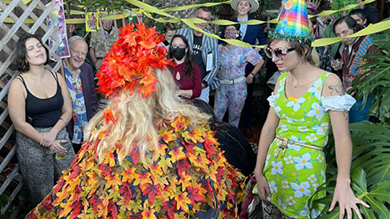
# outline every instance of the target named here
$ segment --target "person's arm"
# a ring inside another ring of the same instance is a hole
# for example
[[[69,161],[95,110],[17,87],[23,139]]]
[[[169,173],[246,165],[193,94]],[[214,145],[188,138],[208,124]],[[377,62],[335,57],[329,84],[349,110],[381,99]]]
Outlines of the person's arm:
[[[89,51],[92,62],[96,65],[98,61],[98,59],[96,57],[95,53],[95,49],[91,47],[90,46]]]
[[[90,44],[89,47],[89,51],[92,62],[96,65],[98,60],[96,56],[95,50],[97,42],[96,41],[96,34],[91,34]]]
[[[339,217],[340,219],[344,218],[345,211],[347,212],[348,218],[352,218],[352,211],[353,209],[360,219],[362,217],[356,204],[361,204],[367,207],[370,207],[360,199],[356,198],[350,186],[351,181],[350,178],[350,169],[352,157],[352,143],[349,130],[349,111],[329,111],[335,142],[336,156],[338,172],[335,190],[330,209],[331,212],[338,201],[340,208],[340,212]],[[323,97],[336,96],[341,96],[345,95],[342,83],[338,76],[331,74],[327,79],[324,85],[323,92]]]
[[[252,71],[246,78],[246,83],[250,84],[253,83],[253,80],[256,75],[260,70],[261,68],[264,63],[264,61],[261,56],[257,53],[255,49],[249,48],[249,52],[247,54],[246,60],[253,65],[254,65],[254,69]]]
[[[16,130],[21,133],[25,135],[29,138],[39,143],[43,137],[33,126],[26,122],[25,101],[26,93],[22,83],[19,79],[14,79],[11,83],[8,94],[8,109],[10,117],[13,123]]]
[[[256,165],[254,172],[255,177],[257,182],[258,190],[259,195],[261,200],[265,202],[268,202],[266,195],[270,196],[271,194],[267,181],[263,174],[263,170],[265,162],[269,147],[274,139],[276,134],[276,129],[278,126],[280,120],[275,111],[273,107],[271,106],[268,113],[266,121],[262,129],[260,137],[257,156]],[[275,93],[277,90],[277,86],[279,83],[280,77],[275,86]]]
[[[212,49],[211,50],[213,59],[213,64],[212,69],[204,78],[202,83],[206,82],[208,86],[209,85],[213,82],[213,81],[216,76],[218,71],[219,71],[219,63],[218,58],[219,60],[218,53],[218,45],[217,40],[213,38],[209,38],[207,46]],[[206,65],[207,65],[207,63],[203,63]],[[207,58],[207,53],[206,56]],[[205,35],[204,37],[206,37]]]
[[[193,74],[194,78],[194,88],[192,90],[192,94],[191,98],[196,98],[200,96],[202,89],[202,80],[200,71],[199,67],[195,64],[194,65],[194,70]]]

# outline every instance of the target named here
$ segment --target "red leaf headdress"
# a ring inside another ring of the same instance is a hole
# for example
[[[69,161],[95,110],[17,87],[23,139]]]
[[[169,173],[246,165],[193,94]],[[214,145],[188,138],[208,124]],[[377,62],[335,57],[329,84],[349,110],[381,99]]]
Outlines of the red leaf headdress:
[[[155,27],[147,29],[143,23],[134,25],[128,25],[122,28],[117,42],[113,45],[103,61],[97,76],[99,80],[97,84],[100,85],[99,90],[101,92],[107,97],[111,97],[122,91],[129,91],[131,94],[137,90],[144,97],[150,97],[152,93],[156,91],[156,84],[158,81],[153,73],[152,73],[154,69],[166,69],[166,65],[174,65],[174,63],[166,58],[167,50],[162,46],[158,46],[159,43],[163,42],[163,37],[158,35],[158,32],[155,31]]]

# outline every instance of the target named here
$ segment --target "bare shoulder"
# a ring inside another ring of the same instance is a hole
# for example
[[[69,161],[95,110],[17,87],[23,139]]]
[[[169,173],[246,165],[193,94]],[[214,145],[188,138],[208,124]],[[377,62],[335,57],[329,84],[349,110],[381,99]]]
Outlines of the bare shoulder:
[[[330,74],[325,81],[323,89],[323,96],[332,96],[343,95],[345,94],[345,90],[341,80],[340,79],[336,74],[332,73],[330,73]]]
[[[27,95],[26,90],[22,82],[17,75],[12,81],[10,85],[9,92],[8,96],[13,96],[17,95],[18,96],[23,95],[25,97]],[[19,91],[23,90],[22,91],[22,92]]]

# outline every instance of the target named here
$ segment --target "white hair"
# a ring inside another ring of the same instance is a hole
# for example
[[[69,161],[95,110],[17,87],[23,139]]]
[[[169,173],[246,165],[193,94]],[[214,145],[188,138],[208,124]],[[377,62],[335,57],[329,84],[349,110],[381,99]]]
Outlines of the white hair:
[[[86,41],[83,37],[76,35],[74,37],[73,35],[70,39],[69,37],[68,43],[70,50],[71,48],[71,46],[72,42],[73,42],[77,40],[81,40],[85,42],[88,48],[88,45]]]

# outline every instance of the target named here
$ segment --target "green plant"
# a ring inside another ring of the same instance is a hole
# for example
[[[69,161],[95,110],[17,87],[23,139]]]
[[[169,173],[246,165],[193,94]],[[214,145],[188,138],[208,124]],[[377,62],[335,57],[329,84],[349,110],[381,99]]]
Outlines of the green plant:
[[[390,159],[388,159],[390,152],[390,127],[386,124],[377,124],[366,121],[364,122],[351,124],[350,129],[354,147],[351,171],[352,175],[351,180],[351,186],[356,196],[370,205],[370,208],[359,206],[361,212],[365,218],[375,219],[374,218],[386,219],[390,218],[390,212],[389,208],[390,202]],[[326,152],[328,168],[327,173],[328,180],[314,195],[321,191],[326,191],[327,195],[323,198],[318,200],[312,200],[311,204],[315,205],[319,203],[324,204],[325,207],[320,218],[338,218],[339,209],[337,208],[332,212],[328,212],[332,200],[334,188],[336,182],[337,168],[333,140],[330,140]]]
[[[0,214],[0,219],[7,219],[11,218],[16,219],[21,219],[25,217],[27,213],[31,210],[32,207],[30,201],[28,191],[26,187],[23,187],[17,197],[13,200],[11,202],[4,214]],[[8,204],[10,200],[10,196],[8,194],[4,193],[0,196],[0,208]]]
[[[383,122],[390,124],[390,57],[390,31],[386,31],[379,34],[373,35],[372,38],[375,45],[381,48],[383,54],[369,54],[364,58],[374,58],[377,60],[375,61],[367,63],[360,67],[366,72],[361,76],[355,79],[353,82],[354,91],[358,91],[357,94],[356,99],[363,99],[363,108],[366,103],[369,97],[374,97],[374,100],[370,108],[370,115],[374,116]]]
[[[331,9],[336,10],[340,9],[348,5],[355,4],[359,2],[356,0],[333,0],[333,1],[331,5]],[[339,17],[343,16],[343,12],[338,12],[336,13],[337,17]],[[350,13],[348,12],[350,11],[346,11],[346,14]]]

